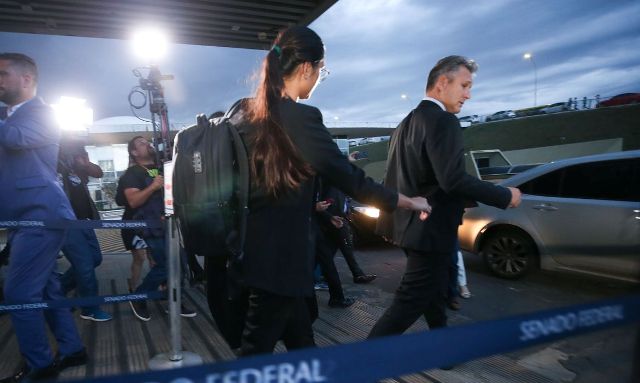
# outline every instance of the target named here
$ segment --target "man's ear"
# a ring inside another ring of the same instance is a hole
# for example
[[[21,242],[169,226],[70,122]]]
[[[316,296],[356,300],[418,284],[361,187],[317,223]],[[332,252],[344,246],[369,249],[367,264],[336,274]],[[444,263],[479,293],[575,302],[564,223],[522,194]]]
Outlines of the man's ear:
[[[446,75],[440,75],[437,80],[435,85],[437,90],[440,92],[444,90],[449,82],[449,80]]]
[[[23,81],[23,86],[24,88],[28,88],[33,86],[35,85],[34,78],[33,74],[27,72],[23,74],[22,73]]]

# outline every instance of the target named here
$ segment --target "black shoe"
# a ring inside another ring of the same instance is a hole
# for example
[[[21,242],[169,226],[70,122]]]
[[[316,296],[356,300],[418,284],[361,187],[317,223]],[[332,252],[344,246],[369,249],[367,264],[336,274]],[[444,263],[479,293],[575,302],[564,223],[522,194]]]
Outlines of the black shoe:
[[[453,298],[454,299],[450,299],[447,304],[450,309],[456,311],[460,310],[461,306],[461,305],[457,299]]]
[[[58,367],[59,371],[61,371],[67,368],[83,365],[87,364],[89,359],[88,355],[85,348],[81,349],[81,350],[66,356],[60,357],[58,354],[56,357],[56,363]]]
[[[26,364],[23,364],[21,368],[12,376],[0,379],[0,383],[5,383],[28,382],[42,380],[48,380],[58,378],[59,370],[57,365],[54,360],[49,366],[43,368],[31,370],[28,368]]]
[[[378,275],[372,274],[363,274],[365,275],[360,275],[353,278],[354,283],[359,284],[364,284],[369,283],[376,279]]]
[[[355,299],[351,297],[346,297],[341,300],[332,300],[330,299],[328,303],[329,307],[336,308],[346,308],[350,306],[355,303]]]
[[[135,316],[141,320],[146,322],[150,320],[151,318],[147,308],[147,304],[146,301],[129,301],[130,305]]]
[[[181,304],[180,311],[180,316],[185,317],[191,318],[197,316],[197,314],[195,311],[188,308],[185,305]],[[169,314],[169,308],[167,305],[165,308],[165,313]]]

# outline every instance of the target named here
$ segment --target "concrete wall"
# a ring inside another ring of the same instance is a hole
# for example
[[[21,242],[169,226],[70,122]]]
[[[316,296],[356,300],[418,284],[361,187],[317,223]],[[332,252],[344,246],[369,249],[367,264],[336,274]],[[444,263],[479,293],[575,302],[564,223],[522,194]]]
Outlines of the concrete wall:
[[[512,164],[521,164],[544,163],[562,159],[603,153],[623,151],[623,138],[613,138],[615,139],[602,140],[587,142],[562,145],[549,146],[508,151],[502,152]]]
[[[540,147],[545,147],[618,138],[622,139],[622,150],[629,150],[640,149],[640,105],[636,104],[588,110],[574,111],[512,119],[473,125],[463,131],[465,150],[497,149],[508,151]]]

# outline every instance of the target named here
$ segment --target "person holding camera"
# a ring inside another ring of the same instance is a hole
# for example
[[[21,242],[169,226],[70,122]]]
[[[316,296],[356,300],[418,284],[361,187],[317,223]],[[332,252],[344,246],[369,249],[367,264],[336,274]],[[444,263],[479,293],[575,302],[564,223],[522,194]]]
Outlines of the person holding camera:
[[[84,147],[84,143],[74,138],[64,138],[61,143],[61,149],[58,161],[58,171],[62,179],[63,187],[78,220],[99,220],[100,216],[88,190],[87,184],[90,177],[99,178],[103,177],[103,171],[97,164],[91,163]],[[95,231],[91,228],[69,230],[62,249],[63,253],[72,266],[60,277],[64,295],[75,289],[79,297],[98,297],[98,285],[95,270],[102,262],[102,253]],[[83,307],[80,314],[81,319],[103,322],[111,320],[113,316],[96,306],[91,307]]]
[[[123,191],[127,204],[134,212],[132,219],[137,220],[144,220],[159,221],[163,219],[164,207],[163,191],[164,187],[164,179],[156,162],[156,155],[153,147],[143,136],[137,136],[128,142],[128,152],[135,165],[128,168],[119,181],[119,186]],[[151,252],[154,263],[140,285],[135,289],[134,293],[139,293],[157,290],[161,285],[166,283],[167,277],[167,272],[164,231],[162,227],[144,229],[138,234],[145,241]],[[149,321],[151,317],[147,305],[147,301],[129,301],[130,305],[135,316],[142,321]],[[195,317],[196,313],[182,305],[180,315],[184,317]]]

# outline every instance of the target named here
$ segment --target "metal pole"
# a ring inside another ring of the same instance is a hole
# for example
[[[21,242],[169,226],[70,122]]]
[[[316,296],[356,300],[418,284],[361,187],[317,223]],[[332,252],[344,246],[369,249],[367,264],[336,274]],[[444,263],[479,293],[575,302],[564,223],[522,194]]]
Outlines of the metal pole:
[[[533,55],[531,58],[531,61],[534,67],[534,107],[537,106],[537,67],[533,58]]]
[[[168,271],[168,295],[169,311],[171,334],[171,348],[169,356],[169,360],[176,362],[183,359],[181,349],[181,328],[180,315],[181,299],[180,268],[181,264],[180,260],[179,245],[174,216],[170,216],[166,219],[167,233],[165,238],[169,256],[169,261],[171,266]]]
[[[168,270],[168,303],[169,305],[171,348],[169,352],[160,354],[153,357],[149,363],[149,368],[153,370],[160,370],[188,366],[200,365],[204,362],[200,356],[192,352],[182,351],[181,340],[181,320],[180,316],[181,298],[181,291],[180,252],[177,227],[175,219],[173,215],[167,215],[165,222],[165,239]]]

